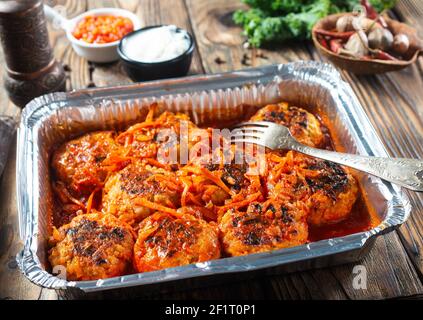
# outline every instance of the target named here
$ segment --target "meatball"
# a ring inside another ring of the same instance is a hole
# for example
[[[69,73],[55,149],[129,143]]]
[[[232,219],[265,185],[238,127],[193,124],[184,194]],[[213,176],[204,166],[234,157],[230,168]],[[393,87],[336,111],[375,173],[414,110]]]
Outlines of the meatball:
[[[102,186],[110,170],[110,166],[107,162],[111,156],[120,154],[121,150],[119,145],[115,141],[113,132],[107,131],[90,133],[63,144],[54,154],[52,158],[52,165],[56,178],[60,181],[64,183],[66,187],[75,197],[80,198],[91,194],[97,188]],[[126,165],[122,162],[121,165]]]
[[[208,222],[217,220],[217,216],[215,211],[211,209],[207,208],[203,206],[187,205],[189,206],[183,206],[178,209],[177,208],[177,213],[183,215],[191,215],[199,219],[200,219],[204,220]]]
[[[336,223],[346,219],[350,216],[351,210],[357,198],[358,190],[357,182],[348,169],[337,164],[327,161],[314,158],[290,151],[287,155],[280,174],[274,172],[269,175],[268,186],[270,197],[288,199],[291,201],[302,201],[307,205],[309,213],[308,218],[309,223],[317,226],[322,225]],[[273,179],[277,177],[276,181],[271,181],[273,174]]]
[[[57,266],[64,266],[66,269],[66,279],[75,281],[94,280],[108,278],[123,275],[131,271],[133,254],[133,248],[135,240],[135,235],[131,227],[115,218],[113,215],[104,215],[97,213],[92,213],[75,217],[70,223],[54,230],[50,242],[53,246],[49,252],[49,260],[53,268]]]
[[[191,164],[184,168],[183,171],[191,171],[195,193],[200,195],[202,201],[206,205],[210,203],[217,206],[222,206],[229,201],[239,201],[244,200],[247,196],[261,192],[262,188],[256,162],[245,158],[251,156],[241,151],[243,150],[232,145],[232,151],[228,152],[224,155],[220,152],[214,152],[215,155],[207,154],[193,160]]]
[[[187,115],[183,114],[174,114],[170,112],[164,112],[157,118],[153,120],[154,109],[151,109],[149,114],[144,122],[138,123],[119,135],[118,140],[127,150],[127,155],[141,159],[148,158],[156,158],[161,162],[165,162],[168,164],[177,164],[181,157],[181,153],[185,153],[188,158],[188,150],[199,140],[202,135],[207,135],[207,130],[197,128],[195,124],[191,121]]]
[[[269,105],[259,110],[250,120],[253,121],[268,121],[283,125],[289,128],[292,135],[300,142],[313,147],[318,147],[323,143],[324,139],[321,125],[317,118],[312,114],[301,108],[293,106],[289,106],[288,103],[281,103]]]
[[[254,202],[250,204],[245,212],[233,209],[228,210],[223,216],[219,224],[222,235],[222,241],[223,249],[229,256],[237,256],[280,249],[300,245],[306,243],[308,238],[308,227],[306,221],[306,212],[303,208],[294,205],[288,202],[282,202],[275,200],[269,200],[264,203]]]
[[[352,208],[357,198],[358,188],[356,180],[350,173],[348,169],[331,162],[309,157],[305,157],[306,159],[300,170],[305,178],[307,185],[311,192],[311,195],[307,202],[310,212],[308,218],[308,222],[315,225],[320,225],[334,223],[344,220],[350,216]]]
[[[146,272],[211,260],[220,258],[220,245],[218,235],[218,230],[216,225],[196,218],[191,215],[184,215],[177,217],[166,213],[156,212],[141,222],[138,237],[134,247],[134,264],[138,272]]]
[[[128,223],[133,224],[137,223],[152,213],[150,209],[140,204],[139,199],[144,199],[150,202],[172,208],[178,208],[181,206],[180,201],[180,196],[183,189],[176,176],[175,173],[158,168],[154,168],[139,161],[129,165],[119,172],[112,175],[106,182],[103,192],[103,203],[102,201],[103,210],[116,216],[120,219]]]
[[[285,154],[279,151],[270,151],[266,154],[267,162],[267,170],[262,178],[266,181],[266,186],[269,198],[277,199],[294,203],[298,201],[305,203],[310,195],[310,191],[305,180],[303,175],[299,174],[296,169],[302,164],[302,162],[300,154],[290,151]]]

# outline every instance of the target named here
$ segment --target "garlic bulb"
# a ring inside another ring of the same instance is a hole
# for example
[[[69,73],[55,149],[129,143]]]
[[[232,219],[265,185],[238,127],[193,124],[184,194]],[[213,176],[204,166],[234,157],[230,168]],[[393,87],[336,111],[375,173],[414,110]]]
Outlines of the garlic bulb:
[[[358,31],[357,33],[353,34],[345,45],[345,49],[352,55],[357,58],[360,58],[368,54],[369,50],[368,49],[368,40],[366,34],[362,31]]]
[[[382,28],[376,28],[369,33],[368,38],[369,47],[373,49],[380,49],[384,51],[385,51],[391,48],[394,40],[394,38],[392,34],[389,30]]]
[[[359,31],[357,30],[362,30],[366,32],[368,32],[377,28],[381,28],[380,24],[373,20],[365,17],[355,17],[352,22],[353,29]]]
[[[353,31],[354,29],[352,22],[353,22],[354,16],[346,15],[344,15],[337,20],[336,24],[336,28],[338,32],[344,32]]]
[[[399,54],[405,54],[408,50],[410,46],[410,41],[408,37],[404,34],[399,34],[395,35],[393,43],[392,48],[393,51]]]
[[[361,27],[366,33],[373,30],[382,28],[382,27],[377,21],[367,18],[362,18],[361,21]]]

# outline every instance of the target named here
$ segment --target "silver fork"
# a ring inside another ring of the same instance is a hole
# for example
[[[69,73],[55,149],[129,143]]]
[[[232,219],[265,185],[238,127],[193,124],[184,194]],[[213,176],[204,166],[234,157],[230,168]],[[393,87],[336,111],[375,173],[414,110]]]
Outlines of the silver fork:
[[[313,148],[300,143],[291,134],[287,127],[270,122],[261,121],[255,122],[246,122],[235,126],[231,134],[231,143],[250,143],[260,145],[272,149],[287,149],[296,151],[311,156],[337,163],[343,165],[365,172],[401,186],[416,191],[423,192],[423,160],[400,158],[385,158],[365,156],[341,153],[325,150]]]

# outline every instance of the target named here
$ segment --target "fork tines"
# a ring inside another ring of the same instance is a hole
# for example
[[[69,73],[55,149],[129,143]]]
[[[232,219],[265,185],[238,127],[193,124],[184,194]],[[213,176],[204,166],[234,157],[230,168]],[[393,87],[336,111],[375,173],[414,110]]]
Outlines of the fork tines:
[[[266,132],[265,130],[269,127],[269,123],[262,121],[255,122],[246,122],[236,125],[231,133],[231,143],[246,143],[259,144],[262,139],[263,139]]]

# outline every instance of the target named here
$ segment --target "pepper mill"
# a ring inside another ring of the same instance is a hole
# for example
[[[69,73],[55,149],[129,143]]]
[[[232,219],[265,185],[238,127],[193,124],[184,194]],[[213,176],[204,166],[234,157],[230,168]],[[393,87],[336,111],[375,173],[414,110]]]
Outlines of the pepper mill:
[[[63,67],[59,62],[55,60],[49,41],[46,22],[42,0],[14,0],[12,1],[0,1],[0,36],[6,63],[6,67],[5,86],[11,100],[19,107],[23,107],[34,98],[44,94],[59,91],[64,91],[66,82],[65,73]]]

